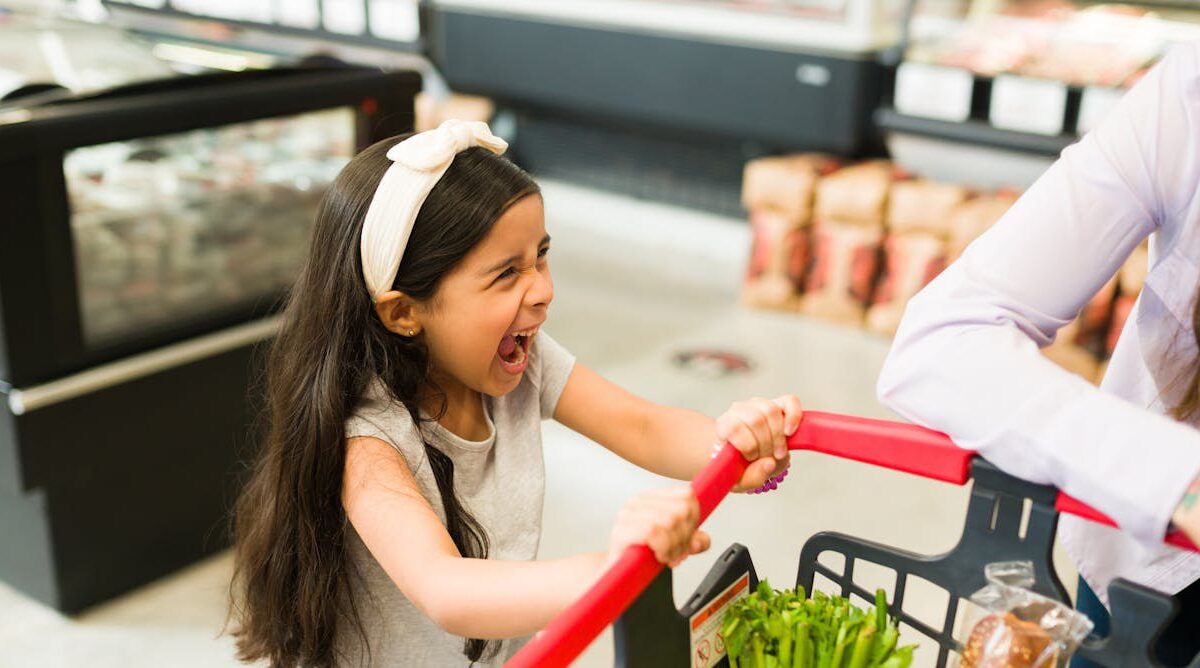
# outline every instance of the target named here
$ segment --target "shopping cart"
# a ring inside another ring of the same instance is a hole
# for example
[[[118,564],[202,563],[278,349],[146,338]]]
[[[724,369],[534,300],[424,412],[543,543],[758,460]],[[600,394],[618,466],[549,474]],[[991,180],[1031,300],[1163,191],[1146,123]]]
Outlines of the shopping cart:
[[[1065,512],[1112,526],[1112,519],[1051,487],[1037,485],[1009,476],[975,454],[954,445],[945,435],[912,425],[807,411],[798,430],[789,440],[789,449],[815,451],[959,485],[974,480],[962,536],[956,547],[942,555],[926,556],[836,533],[819,533],[802,547],[796,584],[810,591],[818,574],[840,587],[840,594],[872,601],[875,595],[855,582],[855,564],[869,563],[895,570],[897,579],[889,600],[889,611],[938,647],[937,667],[945,666],[959,645],[954,636],[959,602],[985,586],[984,566],[995,561],[1025,560],[1034,563],[1037,592],[1064,602],[1068,596],[1051,563],[1058,515]],[[724,603],[740,590],[757,586],[757,577],[747,548],[736,544],[723,553],[682,610],[674,607],[671,575],[644,545],[630,547],[599,581],[506,664],[510,668],[566,666],[583,651],[606,626],[614,624],[616,665],[634,668],[692,666],[698,652],[709,651],[707,665],[720,654],[719,644],[696,647],[695,629],[719,614]],[[1090,638],[1077,653],[1105,666],[1159,666],[1151,650],[1157,636],[1178,610],[1173,598],[1127,581],[1117,580],[1110,586],[1111,630],[1107,638]],[[692,482],[703,522],[740,478],[748,462],[732,446],[726,445]],[[922,578],[950,594],[942,625],[929,625],[906,610],[906,590],[909,577]],[[1181,533],[1172,533],[1165,541],[1178,547],[1199,551]],[[841,555],[842,568],[834,569],[818,558],[827,553]],[[1200,668],[1200,655],[1189,666]]]

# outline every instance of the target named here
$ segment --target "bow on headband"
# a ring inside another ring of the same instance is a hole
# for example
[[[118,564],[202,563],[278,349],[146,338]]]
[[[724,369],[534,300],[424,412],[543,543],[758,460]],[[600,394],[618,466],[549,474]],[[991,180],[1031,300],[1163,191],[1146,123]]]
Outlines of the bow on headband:
[[[500,156],[507,148],[507,143],[492,134],[486,123],[451,120],[444,122],[436,129],[414,135],[392,147],[386,154],[392,162],[376,190],[365,217],[361,237],[362,270],[367,289],[374,301],[391,289],[419,210],[433,188],[449,167],[459,152],[479,145]]]

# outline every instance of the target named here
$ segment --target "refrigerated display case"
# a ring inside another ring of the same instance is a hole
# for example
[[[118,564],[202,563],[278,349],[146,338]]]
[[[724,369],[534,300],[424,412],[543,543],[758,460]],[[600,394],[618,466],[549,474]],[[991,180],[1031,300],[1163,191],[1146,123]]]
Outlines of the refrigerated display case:
[[[516,158],[539,173],[737,215],[741,169],[748,158],[785,150],[820,150],[845,155],[870,154],[878,150],[871,120],[879,95],[881,51],[894,44],[899,29],[898,4],[890,0],[767,0],[743,2],[708,0],[568,0],[559,2],[476,0],[438,0],[429,4],[423,28],[430,57],[453,89],[492,97],[499,103],[498,127],[511,130]]]
[[[0,555],[0,579],[51,605],[73,613],[227,546],[226,515],[237,483],[238,463],[249,458],[262,347],[277,329],[277,310],[302,261],[317,203],[345,162],[370,142],[411,129],[419,74],[344,66],[297,66],[152,79],[136,78],[116,88],[23,97],[0,106],[0,194],[7,206],[0,223],[0,442],[0,529],[7,537]]]
[[[1138,2],[1115,4],[1069,0],[911,0],[903,42],[904,56],[896,71],[894,90],[876,116],[880,126],[891,131],[1043,156],[1054,156],[1097,123],[1125,91],[1174,44],[1200,38],[1200,8],[1189,2]]]
[[[245,2],[241,0],[102,0],[123,21],[150,20],[143,26],[153,26],[174,34],[204,34],[228,36],[229,32],[206,25],[216,21],[228,29],[253,31],[264,34],[286,35],[416,52],[422,47],[418,14],[419,0],[276,0],[272,2]]]

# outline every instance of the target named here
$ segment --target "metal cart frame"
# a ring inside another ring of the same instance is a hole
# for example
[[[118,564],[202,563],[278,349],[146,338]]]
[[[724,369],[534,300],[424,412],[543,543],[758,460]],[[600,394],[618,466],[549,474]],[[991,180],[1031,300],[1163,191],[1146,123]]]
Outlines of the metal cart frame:
[[[943,555],[926,556],[837,533],[820,533],[810,538],[802,548],[796,584],[811,592],[817,574],[840,586],[842,596],[857,595],[870,602],[874,595],[854,582],[855,563],[868,562],[895,570],[897,581],[889,599],[889,611],[938,646],[937,667],[945,666],[959,645],[954,636],[959,603],[986,585],[984,565],[998,561],[1024,560],[1034,563],[1037,592],[1067,603],[1067,594],[1054,569],[1051,556],[1060,513],[1069,513],[1112,526],[1112,519],[1051,487],[1033,484],[1008,475],[970,451],[957,447],[943,434],[912,425],[817,412],[806,412],[799,429],[789,440],[789,450],[811,450],[959,485],[974,481],[960,543]],[[758,580],[747,548],[736,543],[721,556],[682,610],[674,608],[671,571],[658,563],[646,545],[634,546],[582,597],[558,617],[506,665],[512,667],[569,665],[608,624],[613,623],[617,666],[692,666],[689,619],[746,576],[752,588]],[[1076,653],[1105,666],[1159,666],[1152,650],[1160,633],[1177,612],[1177,603],[1168,595],[1119,579],[1110,586],[1111,632],[1106,638],[1090,638]],[[727,444],[692,482],[700,505],[700,522],[707,518],[744,472],[747,463],[737,450]],[[950,597],[943,623],[936,628],[905,612],[906,581],[913,575],[944,589]],[[841,554],[845,561],[840,573],[818,560],[823,553]],[[1200,552],[1178,532],[1167,535],[1166,543]],[[1200,668],[1200,655],[1189,666]]]

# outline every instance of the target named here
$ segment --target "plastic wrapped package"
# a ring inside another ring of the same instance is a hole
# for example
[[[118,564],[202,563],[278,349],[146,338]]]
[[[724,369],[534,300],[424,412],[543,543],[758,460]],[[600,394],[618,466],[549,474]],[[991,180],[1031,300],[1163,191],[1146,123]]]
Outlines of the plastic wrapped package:
[[[888,201],[886,223],[889,231],[896,233],[921,232],[949,237],[951,230],[951,212],[968,197],[969,191],[962,186],[921,179],[896,182],[892,185]]]
[[[941,235],[916,232],[889,235],[884,244],[884,257],[882,274],[872,298],[872,304],[867,313],[866,324],[869,330],[888,335],[894,335],[898,327],[908,301],[946,267],[946,241]]]
[[[1079,644],[1091,632],[1093,624],[1086,616],[1064,604],[1031,591],[1035,579],[1032,561],[995,562],[985,567],[985,574],[989,584],[972,596],[960,633],[963,650],[958,664],[959,668],[1051,668],[1067,665],[1068,660]]]
[[[856,223],[868,225],[882,225],[885,218],[885,209],[890,188],[896,172],[889,161],[874,160],[843,168],[822,178],[817,186],[815,206],[815,220],[820,221],[838,221],[842,223]]]
[[[867,225],[831,220],[819,220],[813,227],[813,254],[812,267],[807,277],[802,309],[806,314],[841,323],[861,326],[879,273],[884,232],[881,225]]]
[[[752,249],[743,291],[743,301],[751,306],[789,310],[797,310],[804,279],[810,260],[811,230],[805,226],[797,226],[788,219],[768,210],[751,211],[750,220],[753,232]]]
[[[749,161],[744,168],[742,195],[742,203],[748,211],[767,210],[786,219],[796,226],[811,223],[813,201],[819,179],[824,175],[836,170],[840,164],[836,159],[820,154],[802,154],[787,156],[761,158]]]

